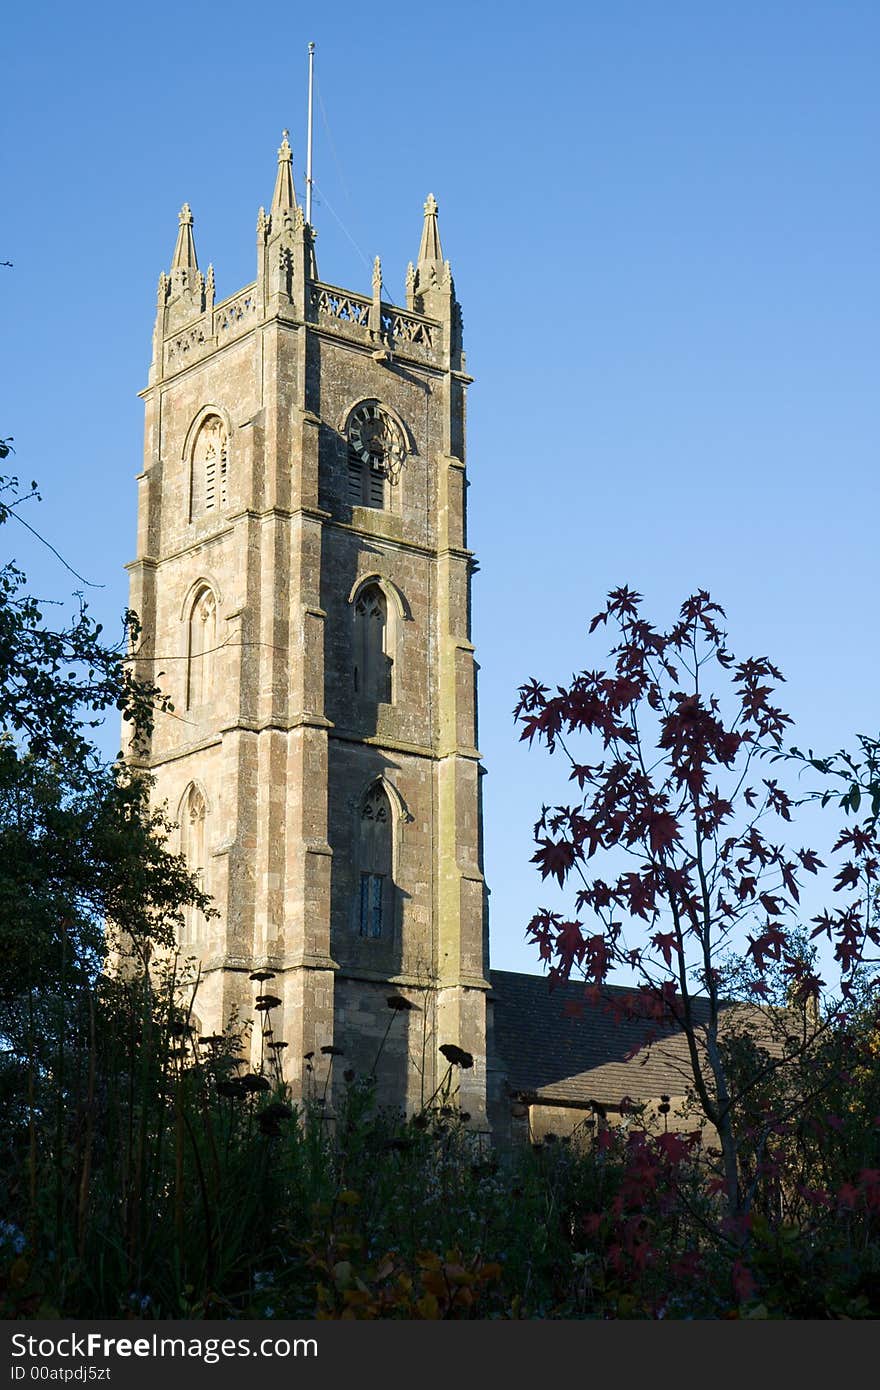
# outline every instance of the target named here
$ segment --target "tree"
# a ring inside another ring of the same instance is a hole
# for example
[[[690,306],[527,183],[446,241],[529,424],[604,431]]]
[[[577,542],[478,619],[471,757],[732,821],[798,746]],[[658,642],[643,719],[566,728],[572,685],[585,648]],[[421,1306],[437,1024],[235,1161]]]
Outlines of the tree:
[[[625,587],[613,591],[589,628],[612,625],[618,635],[608,669],[584,670],[554,694],[534,678],[521,687],[515,713],[524,738],[566,758],[578,795],[569,805],[544,806],[534,830],[540,874],[563,885],[577,879],[574,917],[541,909],[527,927],[554,982],[580,971],[588,999],[599,1002],[612,971],[623,967],[637,975],[636,1008],[658,1030],[670,1025],[683,1030],[696,1100],[720,1140],[721,1179],[731,1231],[741,1236],[773,1139],[805,1100],[804,1087],[829,1085],[827,1069],[811,1082],[804,1069],[851,994],[869,943],[880,944],[875,898],[878,850],[876,814],[844,830],[833,849],[844,857],[834,885],[844,904],[814,918],[812,934],[830,937],[839,970],[839,994],[833,999],[816,970],[815,953],[800,926],[800,897],[804,878],[826,867],[812,849],[789,847],[797,798],[781,784],[777,764],[790,758],[807,767],[811,760],[783,745],[791,720],[774,701],[782,674],[765,656],[736,660],[722,631],[723,611],[703,590],[686,599],[669,631],[657,630],[641,616],[641,596]],[[749,1003],[750,1032],[764,1043],[748,1068],[737,1067],[723,1037],[722,1016],[731,999]]]
[[[171,1027],[178,1009],[174,989],[160,997],[163,972],[150,966],[157,948],[170,948],[186,904],[210,911],[208,900],[166,840],[172,827],[164,813],[150,806],[150,780],[127,765],[121,754],[109,764],[92,742],[92,732],[109,711],[121,717],[135,749],[150,730],[155,707],[165,702],[157,686],[133,678],[125,657],[139,630],[135,614],[125,613],[120,645],[108,645],[81,598],[69,622],[51,627],[15,564],[0,566],[0,1035],[4,1041],[0,1077],[0,1189],[4,1210],[15,1213],[23,1228],[5,1223],[0,1237],[26,1241],[29,1268],[38,1266],[42,1244],[50,1242],[57,1260],[83,1255],[86,1227],[96,1202],[91,1185],[99,1143],[95,1118],[100,1115],[106,1143],[118,1118],[120,1088],[128,1097],[129,1150],[144,1144],[139,1119],[167,1070],[167,1054],[154,1041]],[[131,953],[131,979],[108,979],[104,969],[112,941]],[[9,521],[22,501],[15,479],[0,479],[0,525]]]
[[[168,851],[165,842],[172,826],[162,812],[149,806],[149,780],[127,768],[122,756],[108,765],[89,737],[108,711],[118,711],[135,747],[151,729],[154,709],[164,701],[159,688],[132,676],[125,658],[140,629],[135,614],[124,614],[122,642],[109,646],[81,598],[70,622],[55,629],[46,624],[40,604],[26,590],[26,578],[12,562],[0,567],[0,942],[0,1001],[20,1001],[37,987],[57,989],[62,975],[69,981],[77,970],[94,977],[104,959],[108,925],[148,953],[156,942],[170,944],[184,904],[207,904],[180,857]],[[0,525],[8,520],[21,501],[15,479],[0,479]]]

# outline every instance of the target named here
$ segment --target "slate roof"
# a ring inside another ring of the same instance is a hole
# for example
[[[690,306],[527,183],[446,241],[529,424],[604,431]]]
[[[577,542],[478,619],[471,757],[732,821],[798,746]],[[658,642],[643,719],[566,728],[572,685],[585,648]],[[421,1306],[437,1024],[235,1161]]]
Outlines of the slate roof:
[[[618,987],[607,987],[612,1003],[588,1003],[585,998],[582,981],[560,984],[550,993],[547,977],[497,970],[490,971],[494,1012],[494,1036],[499,1068],[506,1076],[510,1090],[521,1097],[587,1107],[592,1100],[614,1108],[625,1096],[636,1102],[657,1099],[660,1095],[683,1096],[692,1080],[685,1039],[680,1030],[663,1028],[660,1039],[628,1061],[626,1055],[652,1032],[659,1033],[656,1023],[618,1018],[614,1007],[634,998],[634,990]],[[698,1019],[705,1019],[708,1000],[694,1000]],[[566,1003],[584,1006],[580,1018],[565,1013]],[[729,1005],[737,1013],[745,1006]]]

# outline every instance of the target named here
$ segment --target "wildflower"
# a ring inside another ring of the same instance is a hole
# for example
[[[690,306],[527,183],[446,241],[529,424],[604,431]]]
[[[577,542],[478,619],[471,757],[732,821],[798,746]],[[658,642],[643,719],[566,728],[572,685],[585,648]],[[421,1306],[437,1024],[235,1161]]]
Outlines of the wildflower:
[[[276,1121],[292,1118],[294,1112],[290,1105],[280,1101],[275,1101],[265,1107],[260,1116],[271,1118]]]
[[[279,1137],[281,1133],[280,1121],[291,1118],[293,1114],[291,1107],[285,1103],[276,1101],[264,1108],[258,1116],[258,1122],[261,1132],[270,1136]]]
[[[244,1091],[254,1093],[271,1089],[269,1081],[265,1077],[252,1073],[246,1075],[240,1079],[239,1084],[240,1088]]]
[[[240,1077],[231,1079],[218,1081],[217,1086],[217,1090],[218,1094],[231,1098],[239,1097],[243,1095],[243,1089]]]

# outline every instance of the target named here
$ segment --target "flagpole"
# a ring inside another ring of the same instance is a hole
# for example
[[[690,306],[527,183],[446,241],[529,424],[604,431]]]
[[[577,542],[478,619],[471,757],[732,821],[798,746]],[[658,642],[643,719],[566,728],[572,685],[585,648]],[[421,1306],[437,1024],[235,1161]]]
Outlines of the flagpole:
[[[306,189],[306,202],[305,221],[310,226],[312,221],[312,160],[313,138],[313,75],[315,43],[311,41],[308,46],[309,58],[308,103],[307,148]]]

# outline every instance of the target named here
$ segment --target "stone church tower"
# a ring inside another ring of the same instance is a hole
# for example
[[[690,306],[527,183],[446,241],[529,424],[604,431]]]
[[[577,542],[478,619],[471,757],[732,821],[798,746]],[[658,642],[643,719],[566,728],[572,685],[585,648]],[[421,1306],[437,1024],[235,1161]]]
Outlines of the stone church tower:
[[[215,902],[218,918],[189,913],[181,946],[202,968],[195,1009],[203,1032],[221,1028],[233,1012],[248,1019],[261,986],[281,999],[272,1015],[273,1037],[286,1043],[284,1073],[295,1094],[322,1080],[337,1048],[330,1097],[345,1067],[367,1075],[377,1063],[381,1100],[412,1110],[430,1095],[447,1068],[439,1046],[452,1042],[472,1054],[476,1065],[460,1072],[460,1101],[478,1129],[486,1125],[487,909],[483,873],[474,653],[470,638],[470,580],[475,564],[466,539],[465,396],[468,385],[451,266],[442,257],[435,200],[428,197],[417,262],[408,268],[405,309],[385,302],[378,258],[369,297],[323,282],[317,274],[313,233],[295,196],[290,149],[285,133],[270,211],[258,213],[256,281],[216,304],[213,269],[199,272],[189,206],[183,207],[170,273],[161,275],[146,410],[144,470],[139,476],[138,558],[130,565],[131,603],[145,626],[138,659],[143,675],[159,672],[176,711],[159,717],[145,764],[156,777],[155,797],[180,824],[180,847]],[[268,985],[251,982],[253,971],[275,972]]]

